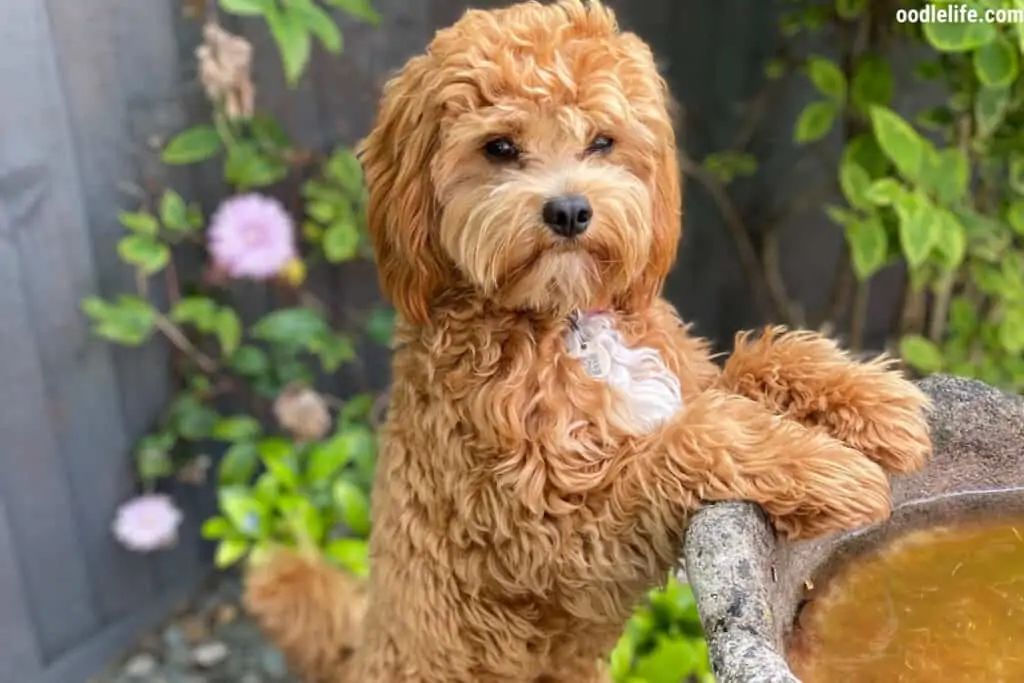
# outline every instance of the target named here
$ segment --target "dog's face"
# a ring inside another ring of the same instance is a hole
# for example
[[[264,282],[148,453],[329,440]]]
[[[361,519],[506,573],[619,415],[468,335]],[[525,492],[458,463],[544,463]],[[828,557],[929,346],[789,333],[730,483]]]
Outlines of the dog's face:
[[[432,300],[447,287],[468,283],[480,295],[504,307],[566,314],[576,309],[615,307],[628,310],[647,306],[658,293],[675,256],[679,235],[680,191],[673,130],[667,111],[667,93],[648,48],[635,35],[618,32],[611,12],[594,3],[566,0],[553,5],[527,3],[492,12],[470,11],[456,25],[439,33],[424,55],[414,58],[386,88],[378,122],[361,151],[370,190],[369,222],[385,292],[407,319],[426,321]]]

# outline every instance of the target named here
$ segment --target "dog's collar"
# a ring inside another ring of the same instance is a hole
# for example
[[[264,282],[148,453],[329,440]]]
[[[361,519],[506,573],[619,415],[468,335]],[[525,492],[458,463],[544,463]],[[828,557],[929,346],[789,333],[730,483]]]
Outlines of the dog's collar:
[[[569,316],[568,320],[571,330],[578,331],[581,319],[585,316],[594,316],[607,313],[607,309],[590,309],[586,310],[576,309]]]
[[[576,338],[580,351],[585,353],[589,352],[590,333],[585,331],[581,325],[582,318],[600,315],[606,313],[607,309],[586,309],[588,310],[575,309],[569,316],[568,320],[570,333]]]

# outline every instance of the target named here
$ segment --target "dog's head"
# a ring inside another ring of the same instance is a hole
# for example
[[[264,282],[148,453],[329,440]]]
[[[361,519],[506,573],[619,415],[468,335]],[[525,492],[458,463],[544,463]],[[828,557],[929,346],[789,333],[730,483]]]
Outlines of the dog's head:
[[[649,48],[635,35],[619,31],[613,13],[596,2],[564,0],[548,5],[530,2],[495,11],[469,11],[453,26],[439,32],[424,55],[413,58],[385,88],[378,121],[360,150],[369,186],[368,218],[384,292],[407,320],[426,322],[432,300],[447,287],[469,284],[481,296],[503,307],[567,314],[576,309],[615,307],[627,311],[645,307],[657,296],[675,257],[680,233],[680,188],[674,134],[668,111],[668,93]]]

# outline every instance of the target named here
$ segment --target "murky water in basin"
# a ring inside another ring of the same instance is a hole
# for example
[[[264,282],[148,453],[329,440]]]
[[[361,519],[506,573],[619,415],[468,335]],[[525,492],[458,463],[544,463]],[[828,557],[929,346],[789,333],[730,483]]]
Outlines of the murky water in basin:
[[[802,611],[789,646],[789,659],[795,673],[806,683],[1024,683],[1024,518],[913,532],[877,553],[859,558],[844,567]]]

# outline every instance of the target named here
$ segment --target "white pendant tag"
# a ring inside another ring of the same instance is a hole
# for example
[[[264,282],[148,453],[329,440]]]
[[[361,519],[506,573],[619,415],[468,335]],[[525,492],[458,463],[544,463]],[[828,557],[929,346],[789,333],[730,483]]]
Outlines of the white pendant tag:
[[[581,359],[584,368],[589,375],[596,379],[604,379],[608,376],[611,366],[611,355],[604,347],[596,344],[590,344],[583,352]]]

